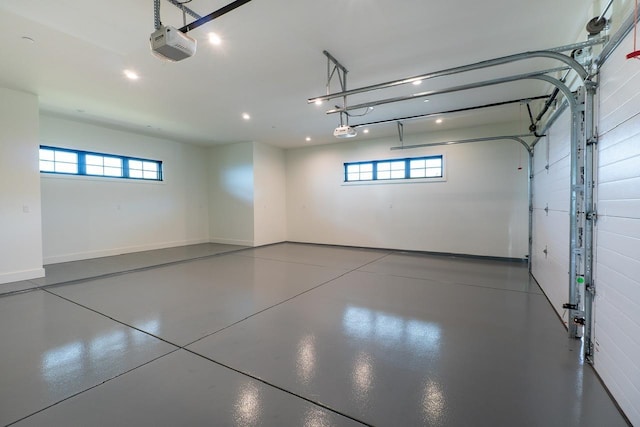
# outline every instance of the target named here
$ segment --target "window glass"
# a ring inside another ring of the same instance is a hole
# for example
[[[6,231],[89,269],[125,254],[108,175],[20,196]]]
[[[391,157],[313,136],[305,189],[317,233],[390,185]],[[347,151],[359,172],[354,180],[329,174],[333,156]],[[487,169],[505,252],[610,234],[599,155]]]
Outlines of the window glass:
[[[443,178],[443,156],[434,156],[400,159],[373,161],[369,162],[345,163],[345,180],[348,182],[355,181],[378,180],[397,180],[423,178]]]
[[[111,155],[51,147],[41,146],[40,151],[40,172],[56,173],[124,178],[129,178],[162,181],[162,161],[131,159],[125,156]]]
[[[78,154],[74,152],[62,151],[57,151],[53,150],[54,157],[53,162],[53,172],[59,173],[78,174]]]
[[[373,179],[373,163],[356,163],[352,164],[346,164],[346,181],[364,181]]]

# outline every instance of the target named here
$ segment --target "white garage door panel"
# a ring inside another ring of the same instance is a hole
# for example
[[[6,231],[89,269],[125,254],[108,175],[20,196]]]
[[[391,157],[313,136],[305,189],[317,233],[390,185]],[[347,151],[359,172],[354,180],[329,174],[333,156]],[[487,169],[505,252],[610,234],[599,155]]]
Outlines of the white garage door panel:
[[[596,339],[596,350],[598,355],[606,353],[610,353],[614,359],[619,359],[625,370],[625,377],[631,380],[632,387],[631,392],[639,393],[640,381],[640,368],[634,363],[635,359],[633,355],[638,355],[640,351],[640,342],[638,342],[638,337],[633,335],[633,327],[628,325],[633,321],[629,318],[616,307],[604,301],[599,304],[599,310],[603,315],[603,320],[597,325],[613,332]]]
[[[627,60],[626,53],[633,51],[633,38],[628,37],[621,41],[620,45],[616,52],[607,59],[606,64],[606,68],[608,75],[606,80],[600,80],[600,88],[606,88],[605,94],[611,93],[612,91],[621,86],[621,82],[627,79],[628,72],[623,74],[623,68],[629,67],[629,63],[635,62]],[[613,89],[607,87],[607,85],[612,85]],[[635,67],[632,63],[631,67]]]
[[[619,234],[637,239],[640,239],[640,222],[636,219],[631,218],[608,216],[601,216],[598,220],[596,226],[596,231],[600,236],[600,233],[614,233]],[[620,230],[625,231],[620,234]]]
[[[552,257],[568,264],[569,256],[569,239],[568,235],[569,231],[569,216],[566,212],[549,211],[548,214],[542,210],[534,210],[534,225],[539,231],[534,241],[535,245],[543,250],[546,246],[548,252],[547,257]],[[566,236],[561,233],[567,233]]]
[[[612,215],[629,218],[633,218],[637,219],[640,211],[640,200],[615,200],[613,201],[599,201],[597,206],[598,214],[599,216]]]
[[[535,210],[533,219],[534,228],[537,232],[533,240],[532,273],[559,316],[566,322],[566,314],[561,304],[568,302],[568,294],[569,222],[567,213],[550,211],[548,215],[543,211]],[[546,257],[543,251],[546,247],[547,252]]]
[[[640,289],[636,280],[627,276],[608,267],[600,266],[598,278],[598,283],[603,283],[605,286],[598,290],[598,297],[602,299],[604,304],[611,300],[615,300],[619,302],[619,311],[622,313],[631,313],[640,311]],[[638,327],[633,325],[637,321],[632,319],[630,327]],[[619,327],[624,328],[624,324]],[[606,319],[602,321],[606,322]],[[638,336],[636,339],[640,339]]]
[[[566,109],[556,122],[547,133],[547,137],[549,146],[549,163],[552,164],[556,163],[566,157],[570,156],[570,129],[571,131],[569,109]]]
[[[601,106],[607,113],[601,115],[601,124],[603,131],[612,129],[616,125],[629,119],[638,113],[637,107],[640,102],[640,75],[637,74],[626,83],[630,83],[630,87],[616,92],[606,99],[601,101]],[[633,94],[630,98],[629,94]],[[631,63],[636,61],[629,61]]]
[[[630,178],[619,181],[607,182],[598,184],[598,195],[599,203],[608,202],[615,202],[628,203],[636,208],[640,199],[640,177]],[[605,215],[618,216],[624,216],[613,210],[608,210]],[[640,213],[639,211],[635,211],[635,215],[631,214],[633,218],[638,218]],[[613,209],[614,205],[611,205],[609,209]],[[636,167],[640,169],[640,164]]]
[[[594,340],[596,344],[594,366],[632,423],[640,427],[640,205],[640,68],[637,61],[626,60],[625,54],[632,50],[632,33],[602,67],[600,77],[599,132],[597,182],[597,212],[594,280],[596,288]]]
[[[607,132],[599,137],[598,145],[599,165],[605,166],[625,158],[638,155],[637,148],[634,152],[633,147],[638,147],[640,144],[637,140],[633,141],[636,138],[638,129],[633,126],[620,126]]]
[[[558,207],[564,210],[568,210],[569,204],[567,197],[569,197],[568,179],[570,172],[570,158],[564,158],[550,166],[549,170],[544,170],[534,175],[533,186],[534,196],[536,203],[545,203],[550,200],[554,200]],[[561,202],[558,198],[565,197]]]
[[[599,248],[606,250],[610,250],[622,257],[628,257],[632,258],[629,262],[625,261],[625,264],[631,263],[633,265],[637,263],[640,268],[640,240],[636,237],[626,234],[620,234],[619,229],[616,231],[607,231],[599,230],[597,236]],[[631,226],[629,232],[633,233],[633,228],[637,228],[637,224],[636,226]],[[629,222],[640,223],[638,220],[629,220]],[[637,274],[640,270],[636,270]]]
[[[601,113],[599,125],[600,133],[605,133],[621,123],[638,114],[638,105],[640,105],[640,68],[636,60],[626,60],[626,53],[633,51],[633,39],[631,34],[621,44],[602,67],[600,83],[600,109]]]
[[[533,164],[533,174],[537,175],[544,171],[547,164],[546,158],[546,154],[547,138],[543,138],[535,145]]]
[[[600,184],[609,183],[616,181],[622,181],[626,179],[631,179],[637,177],[637,169],[639,160],[637,155],[614,163],[606,165],[600,164],[603,165],[599,168],[598,175],[599,173],[598,180]],[[621,183],[622,185],[626,185],[626,183]]]
[[[598,245],[598,264],[611,269],[629,278],[633,278],[639,288],[640,286],[637,277],[640,270],[640,260],[639,260],[621,252],[622,249],[618,247],[614,250]],[[606,284],[614,289],[617,285],[615,282]],[[600,285],[600,279],[599,275],[596,282],[599,287]],[[639,319],[636,315],[636,322],[637,324]]]
[[[601,106],[602,110],[607,112],[601,115],[600,125],[603,132],[608,130],[638,114],[638,106],[640,103],[640,78],[640,74],[637,73],[625,83],[629,83],[629,87],[611,94],[608,98],[601,101]],[[635,61],[629,61],[630,64],[637,62]]]
[[[635,398],[634,393],[627,392],[638,388],[627,375],[626,366],[633,365],[633,361],[620,349],[616,347],[616,343],[607,337],[603,337],[599,345],[612,350],[609,351],[600,351],[596,350],[595,362],[595,367],[601,377],[609,390],[625,413],[630,420],[640,419],[640,412],[635,408],[634,403],[631,399]]]
[[[546,182],[547,186],[546,189],[542,188],[538,189],[540,196],[540,201],[544,201],[551,210],[568,212],[569,208],[570,193],[569,188],[570,162],[570,158],[564,158],[550,167]]]
[[[532,273],[556,311],[566,324],[567,314],[561,305],[568,302],[569,240],[570,167],[570,115],[568,109],[560,116],[551,129],[546,132],[547,136],[536,145],[534,153],[533,207],[534,205],[533,228]],[[547,252],[546,256],[542,251],[546,248]],[[548,212],[543,211],[548,206]]]

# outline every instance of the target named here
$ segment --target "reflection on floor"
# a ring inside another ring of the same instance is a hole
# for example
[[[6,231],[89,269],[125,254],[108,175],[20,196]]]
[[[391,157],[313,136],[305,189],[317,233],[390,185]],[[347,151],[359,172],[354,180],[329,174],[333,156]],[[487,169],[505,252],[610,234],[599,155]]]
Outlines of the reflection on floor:
[[[45,265],[46,277],[42,278],[6,284],[0,284],[0,295],[46,286],[134,271],[147,268],[203,258],[245,249],[245,246],[211,243],[200,244],[137,252],[107,257],[94,258],[86,260]]]
[[[582,365],[580,341],[567,339],[565,330],[523,264],[384,251],[286,243],[253,249],[207,248],[151,252],[135,257],[121,256],[57,265],[35,290],[0,297],[0,341],[2,345],[0,395],[0,425],[37,426],[88,425],[355,426],[359,425],[500,426],[623,426],[627,424],[589,366]]]

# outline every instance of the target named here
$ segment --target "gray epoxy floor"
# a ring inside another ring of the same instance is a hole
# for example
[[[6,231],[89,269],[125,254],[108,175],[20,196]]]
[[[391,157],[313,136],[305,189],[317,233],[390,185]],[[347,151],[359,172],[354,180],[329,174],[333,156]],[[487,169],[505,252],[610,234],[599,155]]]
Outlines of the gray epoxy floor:
[[[343,426],[360,425],[399,426],[622,426],[627,425],[590,367],[580,363],[580,341],[571,340],[523,264],[392,252],[286,243],[213,256],[67,284],[63,283],[105,270],[88,261],[75,263],[65,278],[65,267],[57,266],[53,280],[63,284],[0,297],[0,425],[34,426],[91,425]],[[123,271],[133,269],[126,257],[102,259],[112,275],[120,262]],[[157,264],[168,263],[166,253],[158,252]],[[153,252],[142,258],[153,266]]]

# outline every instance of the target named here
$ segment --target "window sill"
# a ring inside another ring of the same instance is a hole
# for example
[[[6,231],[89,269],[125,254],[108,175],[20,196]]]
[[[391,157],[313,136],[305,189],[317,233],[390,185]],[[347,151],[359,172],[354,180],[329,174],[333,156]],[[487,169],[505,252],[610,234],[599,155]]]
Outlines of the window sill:
[[[352,186],[375,185],[383,185],[414,184],[439,183],[446,182],[446,177],[439,178],[424,178],[404,179],[382,180],[358,181],[342,182],[340,186]]]

